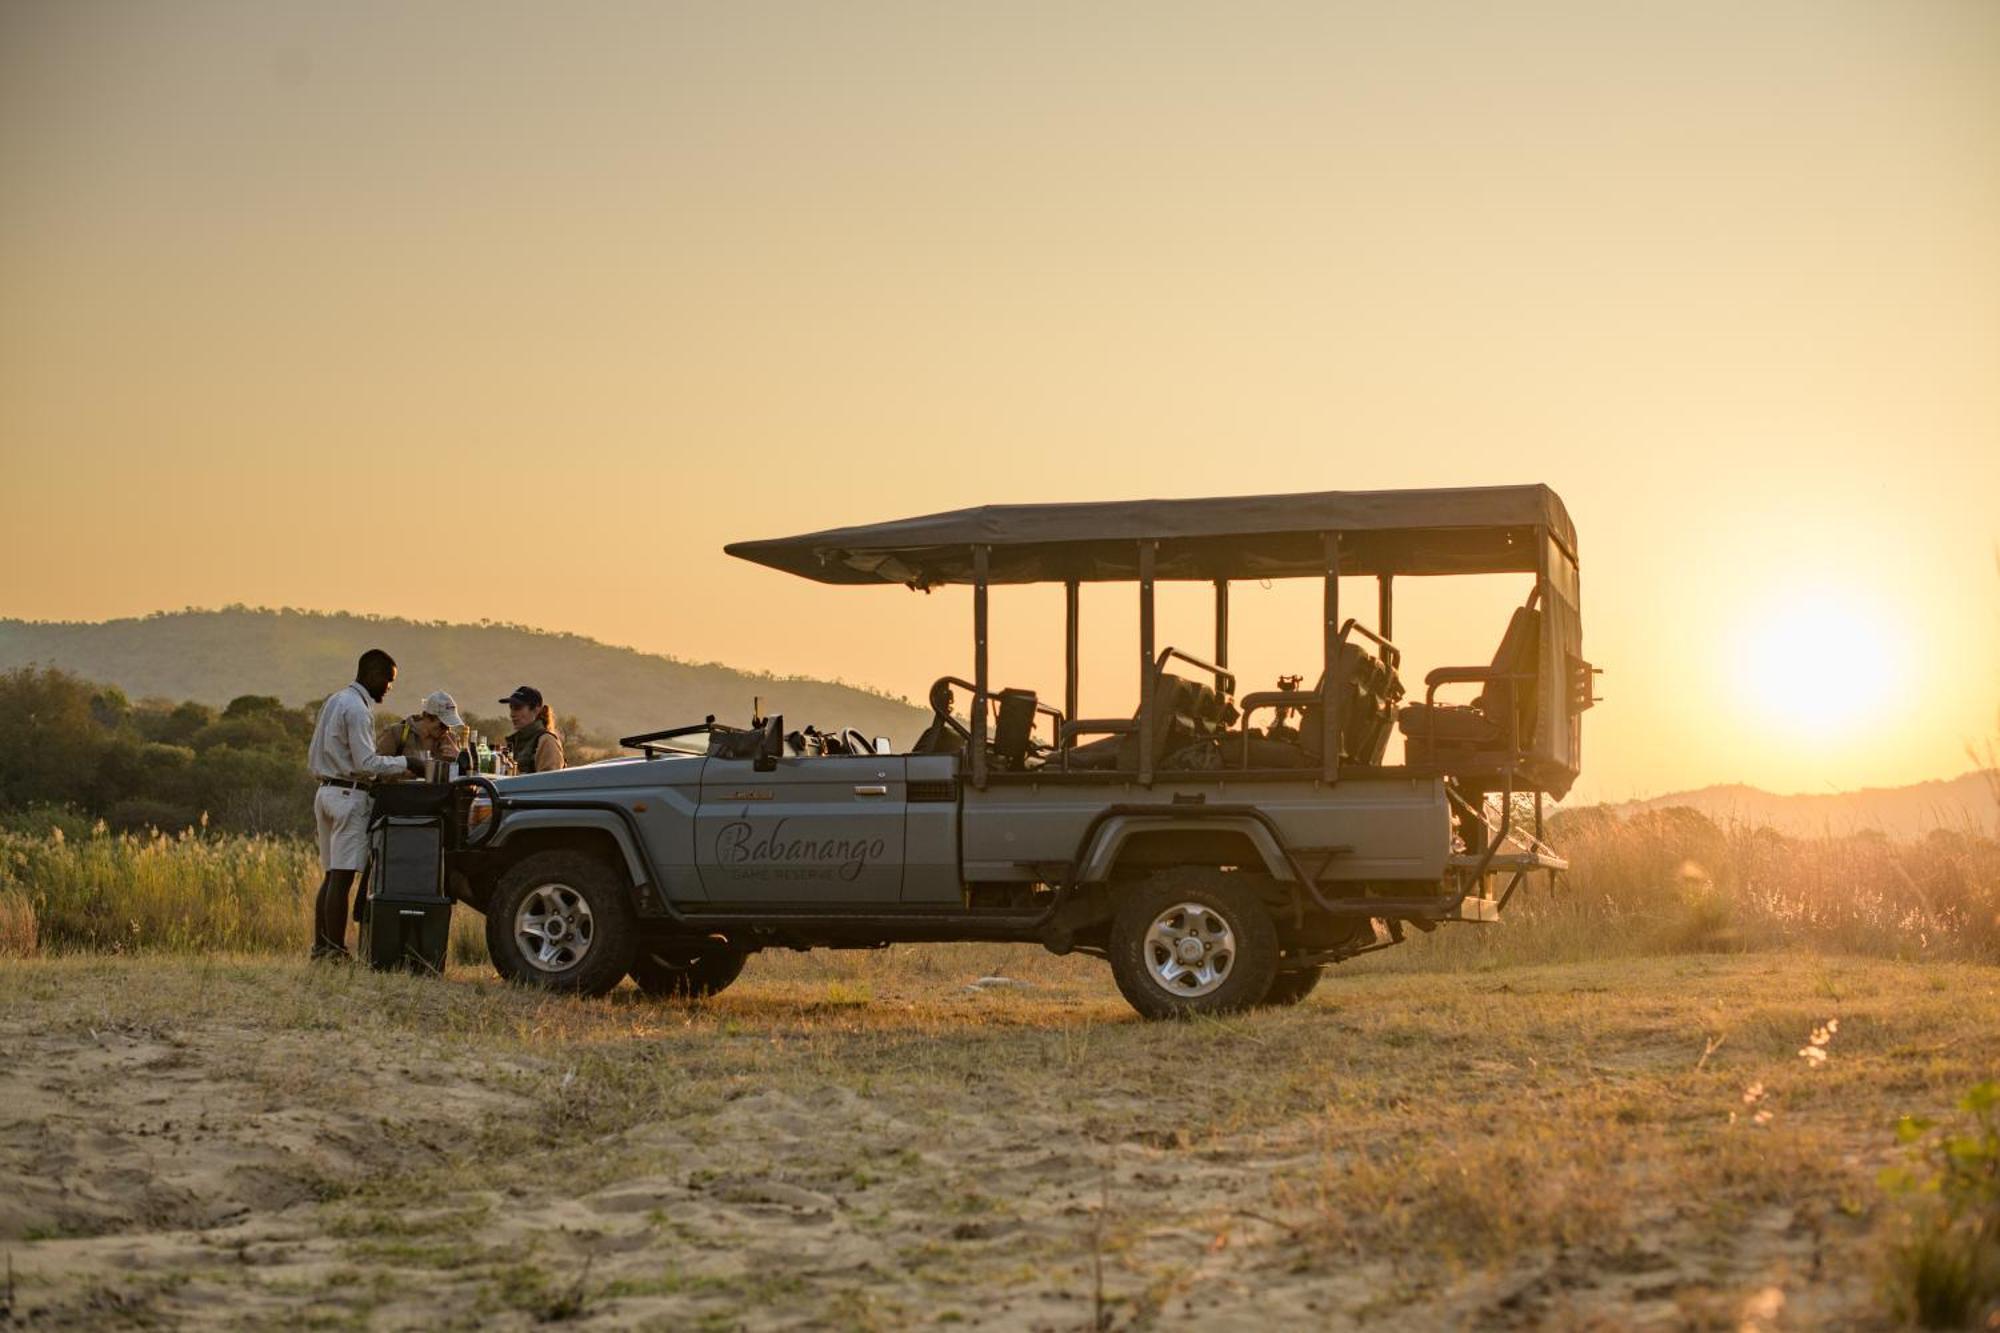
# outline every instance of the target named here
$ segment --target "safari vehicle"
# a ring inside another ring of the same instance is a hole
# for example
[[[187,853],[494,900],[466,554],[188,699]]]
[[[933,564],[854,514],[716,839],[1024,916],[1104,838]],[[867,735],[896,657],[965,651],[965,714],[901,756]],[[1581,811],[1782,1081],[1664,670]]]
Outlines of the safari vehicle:
[[[699,997],[729,985],[758,950],[863,947],[915,941],[1026,941],[1108,959],[1121,993],[1146,1017],[1184,1016],[1300,1001],[1332,965],[1448,922],[1492,923],[1528,874],[1566,868],[1543,840],[1543,797],[1564,795],[1580,771],[1580,715],[1593,704],[1592,669],[1582,656],[1576,535],[1560,498],[1540,486],[987,507],[728,546],[727,553],[826,584],[971,585],[973,636],[970,676],[942,676],[931,690],[932,723],[906,751],[839,725],[788,729],[774,716],[739,727],[708,720],[623,739],[636,757],[500,781],[453,862],[458,895],[486,914],[489,951],[503,976],[553,989],[602,994],[628,975],[652,994]],[[1491,573],[1534,576],[1489,662],[1429,669],[1421,701],[1408,698],[1393,619],[1397,578]],[[1230,664],[1230,584],[1283,577],[1324,584],[1320,662],[1270,689],[1241,690]],[[1065,586],[1065,678],[1055,699],[990,678],[989,590],[1029,582]],[[1130,717],[1078,717],[1080,584],[1105,581],[1137,584],[1137,709]],[[1194,649],[1156,641],[1155,588],[1164,579],[1213,585],[1214,639]],[[1373,625],[1341,607],[1341,576],[1374,577]],[[1382,762],[1395,728],[1404,734],[1404,763]]]

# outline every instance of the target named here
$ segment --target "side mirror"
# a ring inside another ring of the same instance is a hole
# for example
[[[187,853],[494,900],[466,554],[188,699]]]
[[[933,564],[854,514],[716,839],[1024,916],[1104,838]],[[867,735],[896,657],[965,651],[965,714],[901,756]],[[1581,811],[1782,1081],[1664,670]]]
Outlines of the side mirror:
[[[874,752],[877,756],[890,756],[894,754],[893,742],[886,736],[875,736],[872,741]]]
[[[778,759],[784,752],[784,736],[782,715],[764,719],[757,753],[753,761],[753,772],[773,772],[776,768]]]

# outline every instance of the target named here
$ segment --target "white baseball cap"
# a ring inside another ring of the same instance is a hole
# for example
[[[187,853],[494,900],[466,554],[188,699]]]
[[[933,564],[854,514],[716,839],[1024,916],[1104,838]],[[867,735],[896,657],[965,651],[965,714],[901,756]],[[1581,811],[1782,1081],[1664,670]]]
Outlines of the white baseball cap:
[[[458,711],[453,696],[443,691],[437,691],[427,696],[423,702],[423,712],[436,717],[446,725],[455,728],[465,725]]]

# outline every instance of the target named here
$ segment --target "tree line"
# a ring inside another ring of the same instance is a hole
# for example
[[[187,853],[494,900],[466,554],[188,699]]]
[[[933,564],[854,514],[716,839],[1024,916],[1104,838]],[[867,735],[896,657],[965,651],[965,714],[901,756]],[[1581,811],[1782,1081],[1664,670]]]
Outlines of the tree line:
[[[311,834],[314,782],[304,766],[320,700],[294,707],[265,695],[241,695],[219,709],[196,701],[131,700],[115,686],[96,683],[59,668],[30,666],[0,673],[0,724],[12,732],[0,740],[0,810],[18,816],[32,811],[69,812],[104,821],[115,831],[175,830],[198,825],[235,832]],[[466,714],[468,724],[496,743],[510,729],[506,720]],[[392,694],[378,721],[416,709],[420,701]],[[587,738],[575,737],[570,747],[588,759],[592,746]],[[567,741],[574,736],[574,719],[562,719]]]

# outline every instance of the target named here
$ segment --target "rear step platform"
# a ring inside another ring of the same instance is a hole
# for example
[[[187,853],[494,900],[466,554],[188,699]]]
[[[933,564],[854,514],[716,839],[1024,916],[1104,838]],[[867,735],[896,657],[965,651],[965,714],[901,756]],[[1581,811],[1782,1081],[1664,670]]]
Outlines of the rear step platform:
[[[1515,851],[1497,852],[1488,860],[1483,853],[1451,853],[1446,864],[1455,869],[1476,870],[1483,864],[1488,871],[1525,871],[1543,870],[1564,871],[1569,869],[1569,861],[1541,847]]]
[[[1468,896],[1461,900],[1455,912],[1444,918],[1475,923],[1497,923],[1500,919],[1498,902],[1490,898]]]

